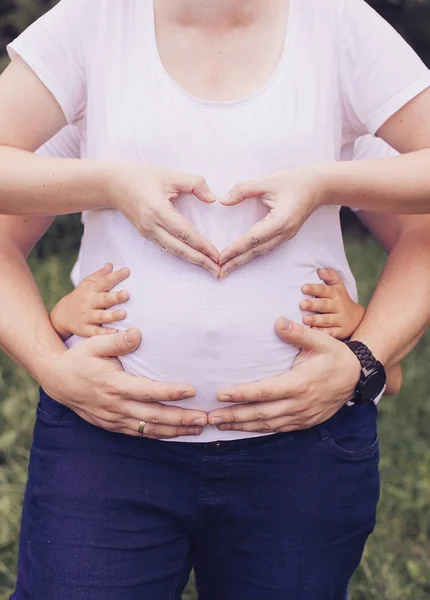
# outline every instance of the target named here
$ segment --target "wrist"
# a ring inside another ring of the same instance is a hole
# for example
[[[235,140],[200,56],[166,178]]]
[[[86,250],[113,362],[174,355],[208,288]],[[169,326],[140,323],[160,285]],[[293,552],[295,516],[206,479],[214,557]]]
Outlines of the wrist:
[[[61,299],[54,307],[51,311],[49,316],[50,316],[51,323],[56,332],[61,338],[64,341],[69,338],[72,334],[67,327],[63,325],[61,317]]]
[[[339,185],[338,181],[339,163],[331,162],[326,163],[319,163],[315,165],[314,164],[316,184],[318,189],[318,193],[317,197],[318,207],[330,205],[335,205],[339,204],[338,195],[338,189]]]

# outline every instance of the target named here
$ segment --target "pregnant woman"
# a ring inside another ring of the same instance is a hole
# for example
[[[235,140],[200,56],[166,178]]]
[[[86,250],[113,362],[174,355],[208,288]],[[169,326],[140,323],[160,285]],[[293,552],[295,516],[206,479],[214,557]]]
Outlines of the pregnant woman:
[[[358,360],[347,346],[324,335],[278,322],[278,338],[272,326],[280,313],[300,322],[301,285],[318,279],[316,271],[322,265],[338,270],[354,297],[354,283],[345,258],[338,216],[338,203],[365,208],[427,210],[429,194],[427,147],[430,143],[428,71],[402,39],[361,0],[250,0],[246,2],[63,0],[10,46],[12,64],[0,78],[1,210],[43,215],[87,209],[80,276],[88,275],[106,261],[130,267],[128,317],[117,328],[139,327],[145,340],[134,353],[118,348],[122,364],[111,360],[109,373],[97,350],[106,340],[72,340],[67,352],[38,304],[25,309],[35,316],[25,338],[5,334],[4,347],[34,374],[48,393],[41,394],[29,475],[28,539],[32,599],[39,600],[96,600],[179,599],[192,565],[196,567],[201,599],[254,599],[341,600],[374,524],[378,490],[376,408],[372,401],[383,393],[383,372],[365,347]],[[408,156],[354,164],[336,163],[365,132],[376,133]],[[81,161],[35,157],[31,153],[68,122],[81,130]],[[376,318],[365,319],[357,334],[387,365],[408,341],[392,334],[375,341]],[[370,363],[374,383],[359,369]],[[136,331],[130,330],[130,350],[137,348]],[[303,368],[308,372],[309,384],[302,384]],[[222,409],[219,401],[240,404]],[[169,442],[150,438],[176,438]]]

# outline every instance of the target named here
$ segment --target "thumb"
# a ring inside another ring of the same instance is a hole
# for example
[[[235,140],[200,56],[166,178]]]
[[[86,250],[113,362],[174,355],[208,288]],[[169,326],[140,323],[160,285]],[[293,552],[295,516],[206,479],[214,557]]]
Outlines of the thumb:
[[[237,205],[246,199],[260,196],[265,193],[266,189],[265,190],[264,180],[249,180],[251,181],[236,184],[228,193],[227,196],[220,201],[222,205],[229,206]]]
[[[177,173],[178,176],[175,182],[175,188],[180,192],[192,194],[200,200],[206,203],[214,203],[217,199],[216,195],[210,190],[204,177],[191,174],[181,173]]]
[[[318,269],[318,275],[322,281],[323,281],[328,285],[337,285],[341,283],[341,279],[339,275],[335,270],[327,268],[322,268]]]
[[[297,348],[312,351],[325,352],[330,344],[333,340],[326,334],[289,320],[283,317],[281,317],[276,320],[275,328],[277,335],[286,343],[294,346]]]
[[[141,342],[141,333],[136,327],[110,335],[94,336],[86,341],[90,354],[99,357],[116,357],[126,355],[135,351],[139,346]]]

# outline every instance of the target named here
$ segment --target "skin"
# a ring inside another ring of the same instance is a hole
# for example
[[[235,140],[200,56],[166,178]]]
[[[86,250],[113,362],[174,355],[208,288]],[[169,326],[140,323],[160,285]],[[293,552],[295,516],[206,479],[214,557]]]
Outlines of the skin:
[[[186,175],[139,165],[43,158],[30,154],[65,125],[65,118],[56,100],[21,59],[15,59],[0,78],[0,211],[11,214],[59,214],[93,208],[114,208],[120,210],[145,237],[220,277],[292,237],[315,209],[330,202],[375,210],[423,212],[430,210],[430,97],[430,91],[423,92],[384,124],[378,134],[395,148],[410,155],[380,160],[307,166],[271,175],[259,181],[238,184],[222,202],[231,206],[255,195],[271,207],[268,217],[219,255],[175,210],[172,201],[182,192],[192,193],[203,202],[215,201],[201,175]],[[204,3],[197,0],[157,1],[156,6],[156,29],[160,56],[166,70],[185,89],[196,96],[223,101],[244,96],[268,81],[282,52],[288,4],[285,0],[220,0]],[[0,338],[7,351],[37,378],[52,397],[69,405],[82,414],[88,411],[87,399],[97,403],[97,419],[104,419],[124,395],[139,405],[139,419],[172,427],[189,425],[190,414],[179,413],[164,417],[154,411],[154,401],[195,393],[189,384],[156,384],[143,378],[127,378],[115,368],[104,374],[99,356],[113,351],[109,344],[124,344],[120,351],[126,352],[139,343],[137,332],[131,332],[132,344],[126,345],[125,337],[88,340],[67,353],[46,315],[42,319],[37,303],[32,298],[27,313],[33,317],[26,330],[21,322],[2,326]],[[284,341],[304,349],[290,372],[275,379],[220,391],[218,398],[241,403],[254,403],[241,418],[242,429],[267,431],[261,399],[273,422],[285,428],[310,426],[333,415],[353,393],[361,369],[356,358],[344,344],[318,331],[279,321],[275,329]],[[396,309],[374,301],[356,333],[387,366],[418,334],[405,329]],[[235,425],[236,411],[220,409],[208,416],[194,417],[197,424]],[[421,314],[420,332],[429,321]],[[131,404],[126,417],[132,416]]]

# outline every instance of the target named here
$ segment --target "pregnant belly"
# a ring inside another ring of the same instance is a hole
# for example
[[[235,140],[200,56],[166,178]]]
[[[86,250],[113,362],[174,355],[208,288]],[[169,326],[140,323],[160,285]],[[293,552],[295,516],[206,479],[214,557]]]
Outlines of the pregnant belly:
[[[272,256],[240,268],[224,281],[218,281],[201,269],[173,258],[156,269],[147,269],[140,278],[135,275],[136,270],[132,268],[130,278],[122,285],[131,292],[127,307],[127,320],[117,325],[121,330],[133,326],[142,330],[142,344],[136,352],[121,358],[124,368],[135,375],[143,375],[154,380],[189,383],[196,387],[196,398],[180,402],[180,406],[200,409],[208,412],[218,407],[216,393],[221,387],[249,382],[282,373],[289,370],[298,350],[282,342],[277,336],[274,329],[276,318],[282,315],[301,322],[302,314],[298,305],[302,297],[301,282],[318,280],[313,267],[309,265],[298,274],[297,267],[289,271],[270,270]]]

